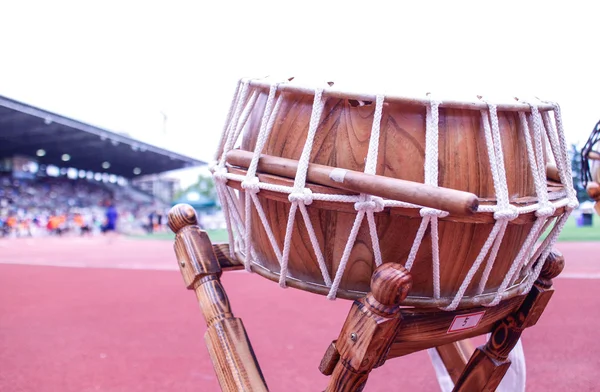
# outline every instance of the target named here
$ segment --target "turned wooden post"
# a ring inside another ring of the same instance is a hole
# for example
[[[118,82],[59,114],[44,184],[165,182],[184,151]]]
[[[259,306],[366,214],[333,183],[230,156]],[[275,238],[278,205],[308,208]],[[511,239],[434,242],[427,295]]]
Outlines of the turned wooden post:
[[[222,271],[208,235],[198,227],[194,209],[190,205],[178,204],[170,210],[168,224],[172,231],[176,233],[175,248],[178,264],[187,288],[195,291],[203,314],[208,327],[205,338],[209,353],[222,390],[227,391],[267,391],[266,384],[241,319],[234,317],[227,295],[219,279]]]
[[[321,363],[320,369],[325,374],[332,374],[327,392],[361,392],[367,380],[370,371],[375,367],[382,365],[385,360],[387,353],[401,323],[400,304],[406,297],[412,285],[412,277],[402,265],[394,263],[386,263],[377,268],[374,272],[371,281],[371,292],[365,297],[354,302],[337,341],[330,346]]]
[[[490,338],[486,344],[476,349],[456,383],[453,391],[469,392],[474,391],[495,391],[511,364],[508,355],[517,343],[524,329],[535,325],[553,294],[552,279],[560,274],[564,266],[564,258],[558,251],[552,251],[544,262],[540,275],[518,311],[506,317],[498,322],[492,331]]]

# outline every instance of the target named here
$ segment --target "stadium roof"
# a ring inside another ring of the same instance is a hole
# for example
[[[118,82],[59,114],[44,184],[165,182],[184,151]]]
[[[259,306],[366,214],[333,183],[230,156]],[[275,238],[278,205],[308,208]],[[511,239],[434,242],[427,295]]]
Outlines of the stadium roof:
[[[73,167],[77,169],[96,172],[105,172],[131,179],[135,177],[206,164],[205,162],[188,157],[154,146],[139,141],[124,135],[91,125],[22,103],[0,95],[0,158],[21,155],[34,157],[40,165],[55,165],[61,167]]]

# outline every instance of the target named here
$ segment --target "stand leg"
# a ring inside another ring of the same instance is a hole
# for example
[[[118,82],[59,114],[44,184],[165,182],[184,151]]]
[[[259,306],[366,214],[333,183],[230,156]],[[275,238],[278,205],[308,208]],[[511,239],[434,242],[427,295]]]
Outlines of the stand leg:
[[[267,391],[266,385],[241,319],[234,317],[225,290],[219,281],[222,271],[208,235],[197,226],[195,212],[191,206],[177,205],[169,212],[169,225],[176,234],[175,251],[180,269],[187,288],[195,291],[203,314],[208,326],[205,339],[222,391]]]
[[[475,350],[474,346],[470,339],[467,339],[441,346],[435,348],[446,369],[450,377],[455,384]]]
[[[402,265],[394,263],[386,263],[377,268],[374,272],[371,282],[371,291],[366,297],[354,302],[337,341],[332,344],[325,355],[321,364],[321,371],[325,374],[332,374],[326,392],[359,392],[363,390],[370,372],[375,367],[382,365],[402,320],[399,304],[404,300],[412,284],[412,278]]]
[[[564,259],[560,253],[552,252],[545,261],[540,276],[524,301],[519,310],[500,321],[494,328],[487,344],[476,349],[455,385],[454,391],[495,391],[511,364],[508,355],[515,346],[525,328],[535,325],[553,294],[552,283],[551,279],[559,275],[564,266]]]

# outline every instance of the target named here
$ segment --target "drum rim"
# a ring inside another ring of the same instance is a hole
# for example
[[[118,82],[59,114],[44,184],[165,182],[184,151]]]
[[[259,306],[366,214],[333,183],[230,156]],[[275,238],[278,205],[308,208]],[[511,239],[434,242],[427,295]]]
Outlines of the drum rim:
[[[450,305],[455,297],[442,297],[436,300],[433,297],[411,296],[410,293],[400,306],[411,306],[417,308],[440,308]],[[287,276],[285,280],[287,286],[308,292],[325,296],[329,293],[331,287],[318,283],[304,281],[293,277]],[[458,304],[457,309],[464,309],[484,305],[492,301],[496,297],[497,291],[471,296],[464,296]],[[524,294],[531,271],[528,271],[526,275],[522,276],[517,282],[507,288],[501,295],[501,301],[503,301]],[[257,274],[274,282],[279,282],[281,273],[272,271],[263,265],[253,261],[250,264],[252,272]],[[367,292],[338,288],[336,298],[347,300],[354,300],[362,298],[368,294]],[[239,252],[235,252],[235,257],[244,265],[245,256]]]
[[[421,106],[429,105],[432,100],[438,100],[426,92],[422,97],[402,95],[384,92],[360,92],[349,89],[340,89],[326,84],[323,87],[323,96],[328,97],[346,99],[353,99],[365,101],[375,101],[378,95],[383,95],[386,102],[392,102],[410,104]],[[494,101],[488,102],[481,96],[477,96],[477,99],[470,100],[460,99],[447,99],[439,101],[439,107],[473,110],[480,111],[489,109],[489,103],[494,103],[499,111],[531,112],[531,106],[535,103],[529,103],[514,97],[514,101],[510,102]],[[277,91],[297,93],[307,95],[314,95],[317,87],[300,84],[285,80],[279,82],[269,80],[265,78],[242,78],[239,83],[246,83],[251,87],[262,89],[268,91],[272,86],[277,85]],[[554,102],[542,101],[538,99],[535,105],[540,111],[550,111],[555,110],[558,104]]]

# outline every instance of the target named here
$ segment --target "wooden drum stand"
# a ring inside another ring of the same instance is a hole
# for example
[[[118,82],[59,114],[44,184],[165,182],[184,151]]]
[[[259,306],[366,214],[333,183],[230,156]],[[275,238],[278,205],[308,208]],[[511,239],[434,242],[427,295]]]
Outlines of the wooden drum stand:
[[[385,263],[374,271],[371,281],[371,292],[353,303],[339,336],[327,349],[319,368],[322,373],[331,376],[327,391],[347,392],[363,390],[371,370],[384,364],[385,360],[436,347],[455,384],[454,391],[495,391],[510,365],[509,353],[516,345],[524,329],[536,324],[553,293],[552,279],[560,274],[564,266],[563,256],[554,250],[546,260],[536,261],[544,263],[540,276],[528,293],[505,300],[495,307],[475,307],[447,312],[433,309],[404,308],[400,306],[411,288],[413,278],[400,263]],[[220,279],[223,270],[243,269],[242,263],[229,257],[228,245],[212,244],[208,236],[197,224],[195,212],[190,205],[177,205],[169,212],[169,226],[176,233],[175,252],[186,287],[195,291],[208,328],[204,338],[222,391],[264,391],[268,389],[241,319],[235,317]],[[488,333],[492,334],[487,343],[471,352],[462,340]],[[458,321],[468,326],[470,317],[480,318],[475,327],[451,332]]]

